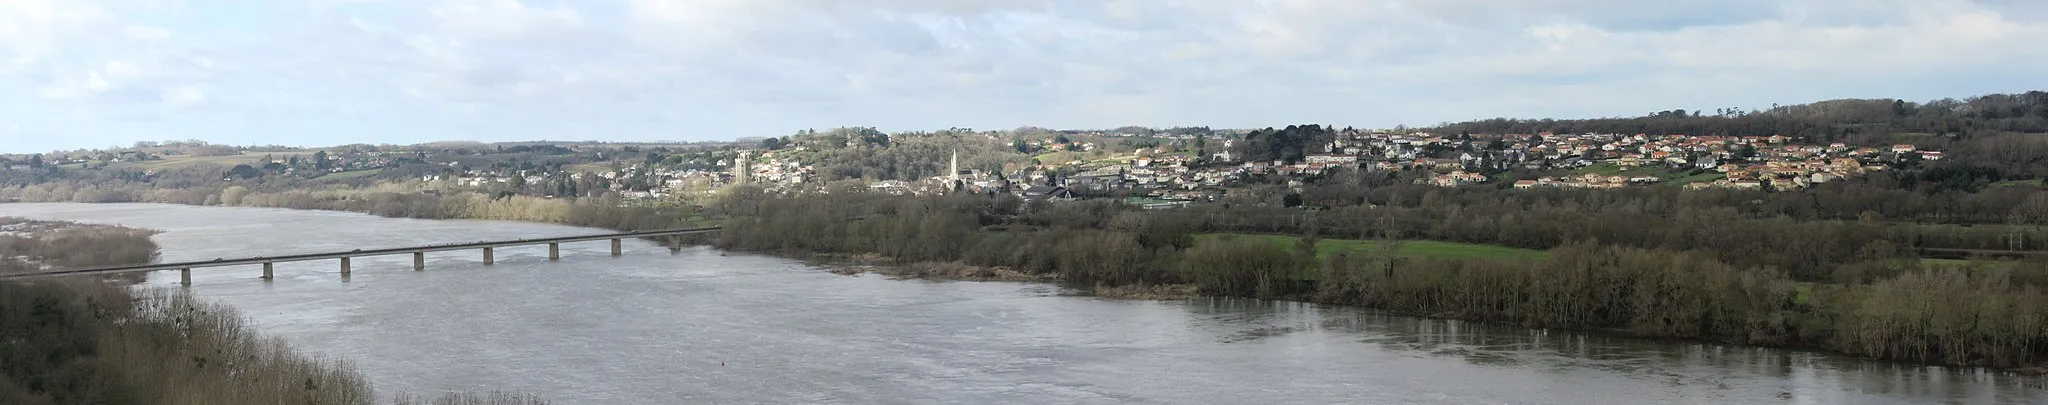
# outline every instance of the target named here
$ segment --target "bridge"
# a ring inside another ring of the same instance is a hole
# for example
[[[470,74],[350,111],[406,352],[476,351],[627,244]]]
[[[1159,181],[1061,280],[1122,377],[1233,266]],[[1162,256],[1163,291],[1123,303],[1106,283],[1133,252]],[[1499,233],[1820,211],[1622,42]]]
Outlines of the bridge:
[[[547,245],[549,260],[560,260],[560,244],[567,243],[610,240],[612,256],[621,256],[623,239],[711,233],[721,231],[720,227],[695,228],[636,231],[607,234],[434,245],[349,251],[218,259],[207,261],[110,266],[7,275],[0,275],[0,280],[13,280],[88,275],[101,275],[168,270],[180,270],[180,284],[190,285],[192,269],[262,264],[263,268],[262,279],[272,280],[274,263],[339,259],[340,275],[349,276],[351,269],[351,258],[360,257],[412,254],[414,271],[425,270],[425,253],[430,252],[481,249],[484,265],[494,264],[494,249],[503,247]],[[670,243],[671,251],[681,250],[680,244]]]

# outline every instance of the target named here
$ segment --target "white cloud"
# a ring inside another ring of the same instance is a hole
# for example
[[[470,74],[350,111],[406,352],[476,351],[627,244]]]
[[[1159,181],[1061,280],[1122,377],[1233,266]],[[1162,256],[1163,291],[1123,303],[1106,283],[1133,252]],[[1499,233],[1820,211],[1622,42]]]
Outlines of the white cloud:
[[[97,25],[112,21],[113,16],[98,5],[84,2],[67,0],[0,0],[0,50],[28,56],[37,56],[55,51],[62,45],[62,41],[88,32]]]
[[[140,25],[128,25],[123,30],[125,36],[130,39],[141,41],[160,41],[170,37],[171,33],[167,29]]]
[[[335,0],[249,3],[238,11],[260,20],[231,30],[217,28],[207,1],[137,7],[62,0],[0,0],[0,84],[67,101],[54,105],[128,116],[182,117],[207,111],[247,118],[182,123],[232,135],[226,124],[354,128],[395,137],[421,130],[442,138],[484,134],[515,138],[595,136],[544,132],[564,128],[592,134],[678,134],[664,138],[726,138],[836,125],[876,125],[889,128],[1164,125],[1259,126],[1306,122],[1369,125],[1415,124],[1491,116],[1614,115],[1685,106],[1756,106],[1852,96],[1927,98],[2048,85],[2023,73],[2048,67],[2047,6],[2008,0],[1729,0],[1721,2],[1396,0],[627,0],[621,4],[527,0]],[[95,125],[53,121],[74,115],[10,116],[31,128]],[[316,120],[283,121],[289,116],[348,118],[352,124],[319,126]],[[115,16],[153,15],[147,27]]]
[[[74,74],[62,74],[43,88],[42,93],[45,97],[60,99],[74,99],[98,96],[119,89],[124,81],[135,78],[141,74],[140,69],[133,64],[123,61],[115,60],[107,62],[101,67]]]
[[[192,106],[207,101],[207,96],[205,91],[197,86],[188,85],[163,90],[159,96],[159,100],[165,105],[170,107],[179,108]]]
[[[489,40],[514,40],[531,39],[539,36],[572,32],[583,26],[583,19],[576,11],[565,8],[540,8],[530,7],[518,0],[445,0],[429,12],[445,32],[456,37]]]

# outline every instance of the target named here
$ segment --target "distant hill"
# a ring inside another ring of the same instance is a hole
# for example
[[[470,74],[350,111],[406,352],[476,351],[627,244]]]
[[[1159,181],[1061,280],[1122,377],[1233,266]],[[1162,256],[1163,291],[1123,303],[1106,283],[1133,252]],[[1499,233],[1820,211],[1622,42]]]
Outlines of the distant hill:
[[[2048,133],[2048,92],[2031,91],[2020,94],[1989,94],[1961,100],[1951,99],[1916,102],[1894,99],[1836,99],[1796,105],[1776,106],[1759,112],[1736,108],[1718,108],[1710,110],[1675,110],[1658,111],[1637,117],[1578,119],[1526,119],[1494,118],[1441,125],[1430,130],[1443,133],[1583,133],[1587,132],[1710,135],[1785,135],[1805,138],[1811,141],[1875,145],[1898,141],[1898,136],[1964,138],[1974,135],[2002,132],[2031,133]]]

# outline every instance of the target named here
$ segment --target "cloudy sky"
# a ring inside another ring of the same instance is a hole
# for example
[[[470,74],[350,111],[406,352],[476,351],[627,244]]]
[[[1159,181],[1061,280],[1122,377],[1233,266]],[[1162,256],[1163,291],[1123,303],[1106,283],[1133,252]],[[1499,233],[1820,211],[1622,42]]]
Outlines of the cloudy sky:
[[[1124,125],[1257,127],[1304,123],[1386,127],[1488,117],[1584,117],[1630,115],[1669,109],[1755,108],[1833,98],[1899,97],[1919,100],[2048,87],[2048,1],[2026,0],[1403,0],[132,0],[0,0],[0,153],[124,145],[143,140],[195,139],[232,144],[414,143],[437,140],[701,140],[785,134],[802,129],[857,125],[894,130],[1015,127],[1104,128]]]

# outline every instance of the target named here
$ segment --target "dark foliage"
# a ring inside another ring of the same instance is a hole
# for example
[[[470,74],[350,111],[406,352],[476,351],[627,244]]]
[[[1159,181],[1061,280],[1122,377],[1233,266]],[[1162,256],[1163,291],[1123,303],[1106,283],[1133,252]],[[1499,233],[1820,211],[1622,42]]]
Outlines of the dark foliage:
[[[1475,209],[1446,204],[1442,195],[1416,206],[1353,207],[1310,214],[1294,209],[1249,207],[1140,211],[1105,202],[1049,204],[972,196],[902,197],[846,193],[729,201],[720,208],[733,215],[717,245],[730,249],[807,254],[877,254],[910,263],[950,262],[1056,276],[1072,284],[1103,287],[1188,284],[1214,295],[1306,299],[1420,314],[1548,327],[1624,330],[1643,335],[1711,339],[1751,344],[1818,347],[1875,357],[1936,363],[2015,367],[2048,361],[2048,333],[2039,328],[2048,318],[2039,289],[2044,269],[2037,263],[2006,263],[1970,272],[1926,269],[1893,239],[1929,228],[1949,232],[1913,234],[1938,243],[1965,243],[1978,238],[1962,227],[1935,228],[1852,221],[1795,221],[1782,218],[1747,218],[1733,209],[1680,210],[1677,217],[1643,222],[1616,222],[1602,213],[1641,215],[1641,206],[1596,199],[1597,204],[1563,201],[1516,207],[1510,202]],[[1549,258],[1533,261],[1403,259],[1389,252],[1346,253],[1318,259],[1311,239],[1324,235],[1465,240],[1551,248]],[[1191,237],[1196,232],[1262,232],[1310,235],[1296,248],[1228,237],[1196,244]],[[1935,293],[1986,298],[1988,303],[1926,307]],[[1438,215],[1441,219],[1401,221],[1387,213]],[[1916,304],[1899,304],[1892,296],[1916,297]],[[1613,204],[1637,208],[1583,210]],[[1924,286],[1937,293],[1903,291]],[[1462,212],[1448,217],[1430,210]]]

